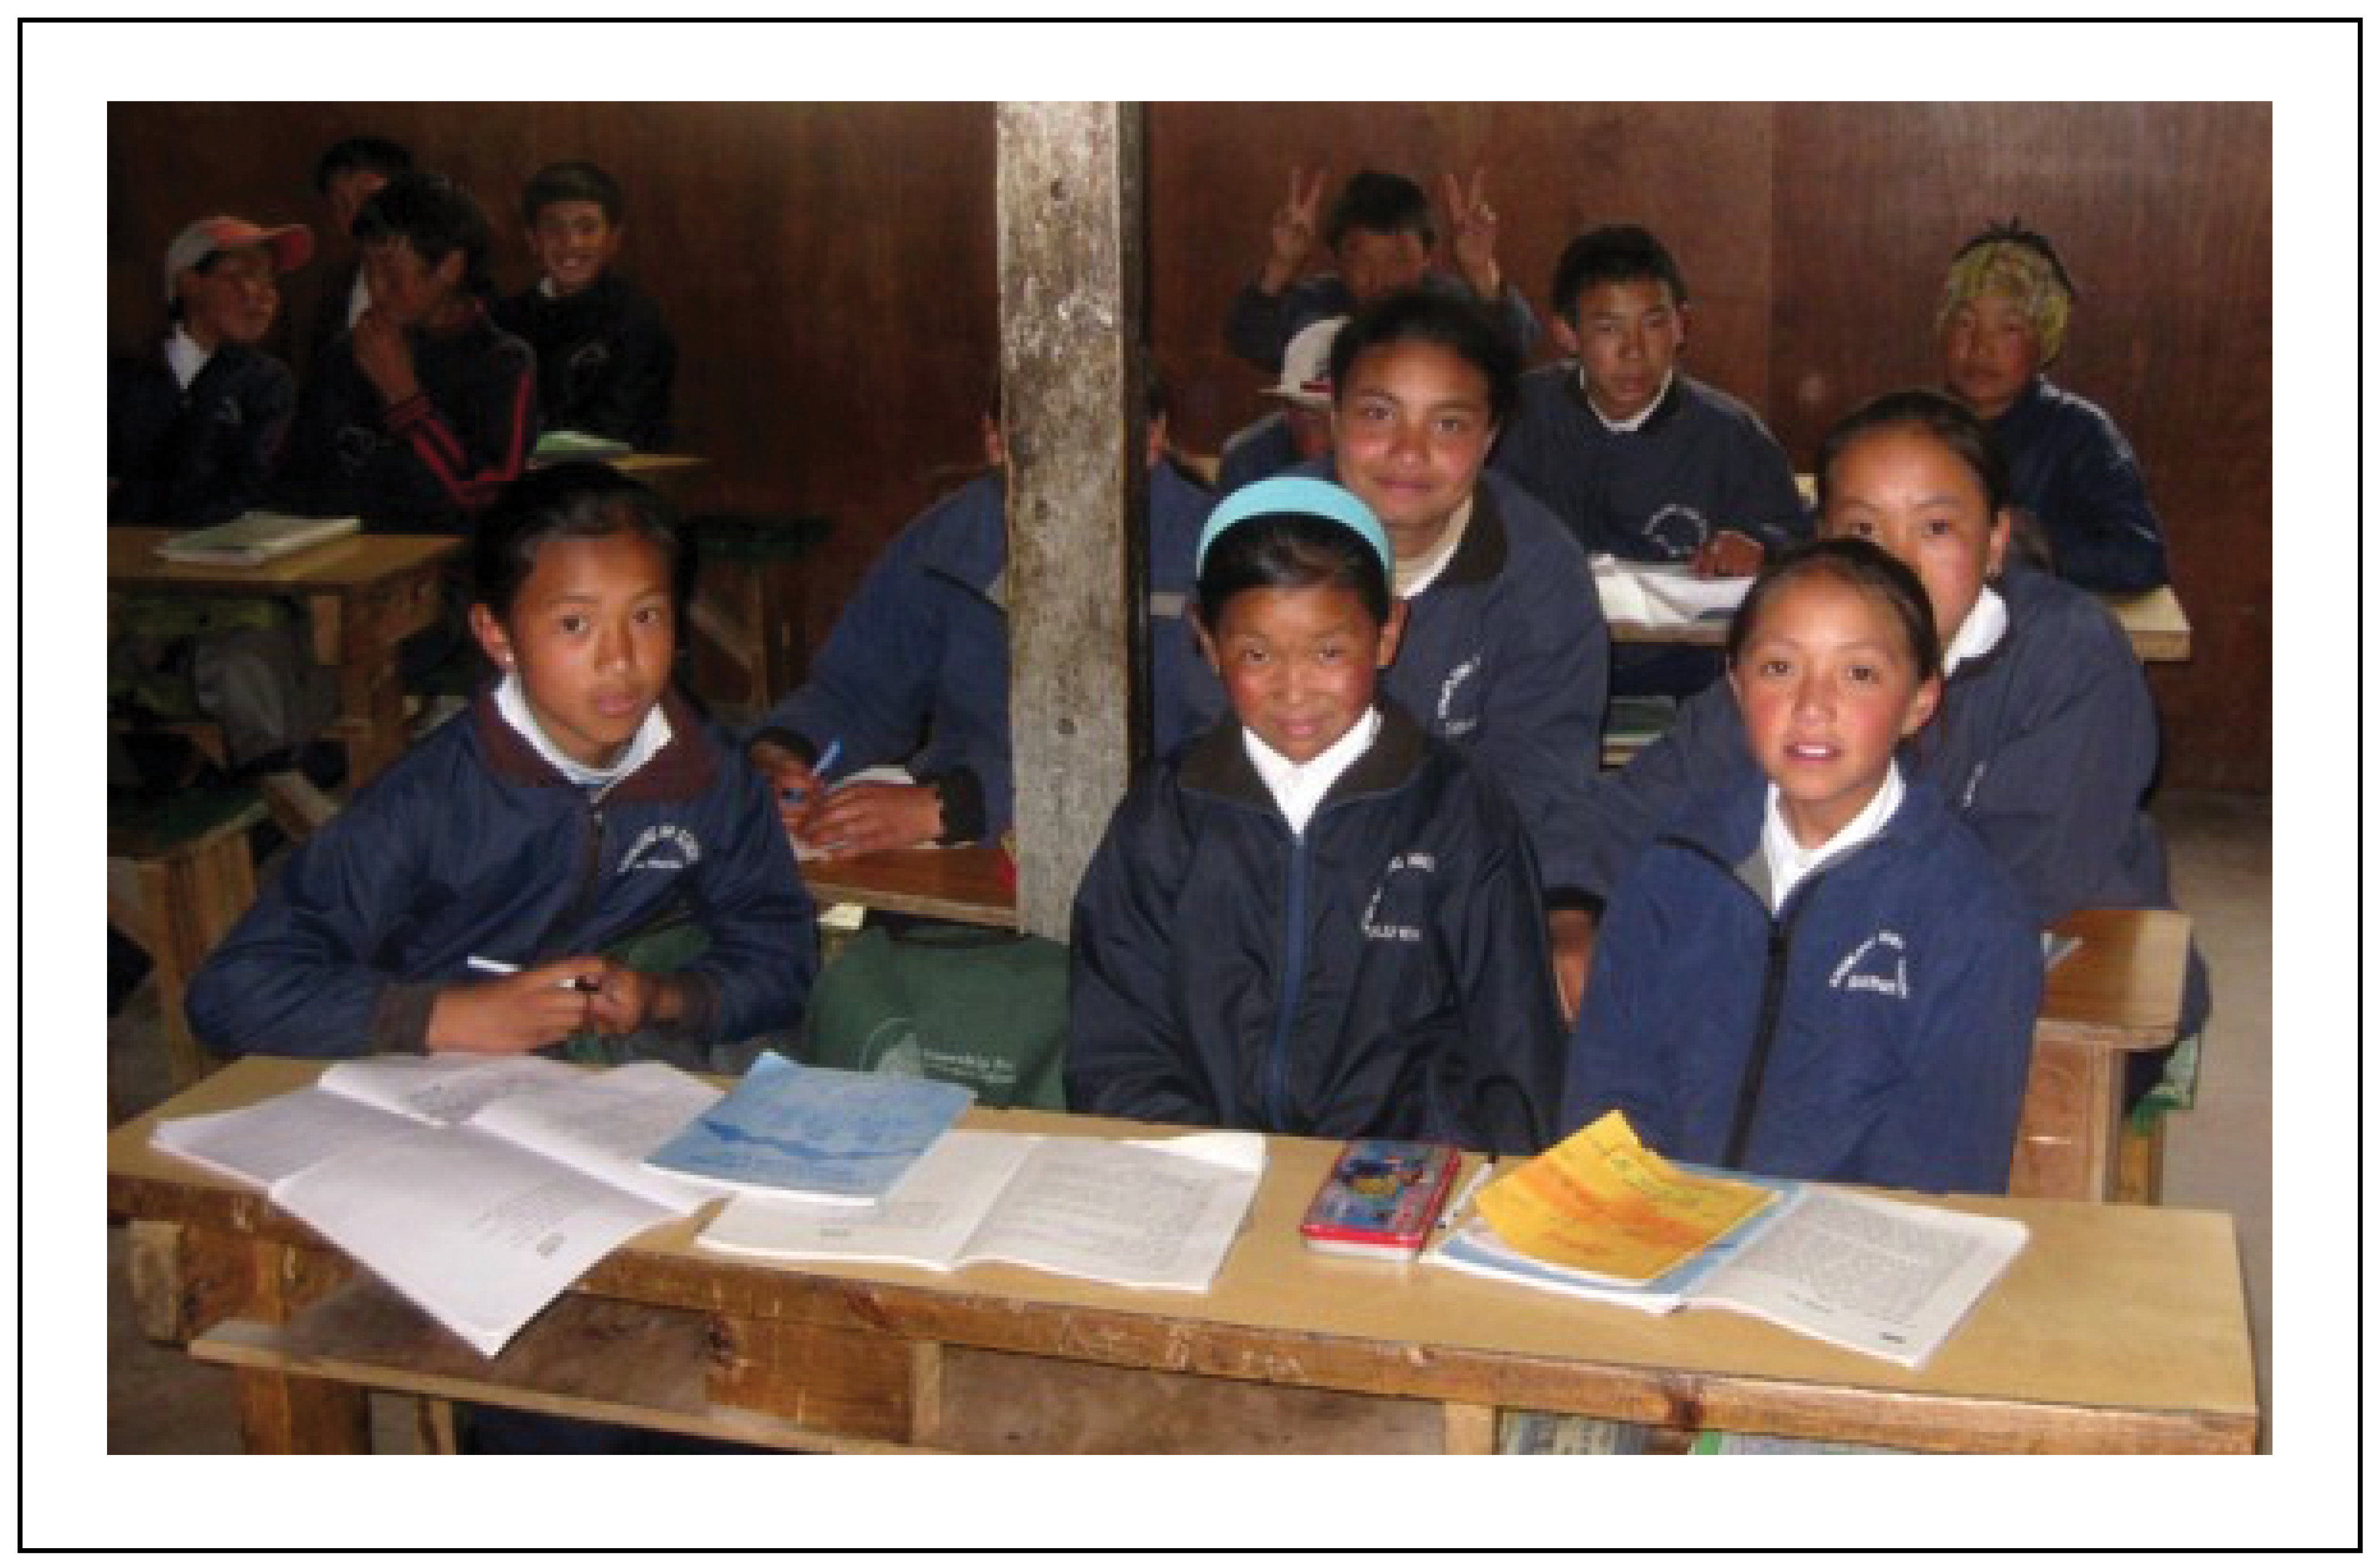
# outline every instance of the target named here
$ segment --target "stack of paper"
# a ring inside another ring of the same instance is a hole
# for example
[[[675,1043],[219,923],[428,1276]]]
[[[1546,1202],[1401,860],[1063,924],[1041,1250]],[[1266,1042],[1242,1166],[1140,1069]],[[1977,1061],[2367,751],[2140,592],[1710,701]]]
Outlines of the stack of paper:
[[[1599,601],[1607,621],[1652,627],[1679,627],[1706,619],[1725,620],[1742,601],[1753,579],[1749,577],[1700,577],[1687,563],[1647,563],[1597,553],[1590,560]]]
[[[187,564],[255,565],[328,541],[356,534],[362,525],[358,517],[307,517],[253,509],[225,524],[171,536],[155,548],[162,559]]]

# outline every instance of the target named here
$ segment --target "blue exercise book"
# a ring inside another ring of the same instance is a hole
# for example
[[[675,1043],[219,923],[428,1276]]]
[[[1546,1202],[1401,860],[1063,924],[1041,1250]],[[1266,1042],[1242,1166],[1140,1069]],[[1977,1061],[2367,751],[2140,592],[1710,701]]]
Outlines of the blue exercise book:
[[[645,1160],[651,1169],[728,1188],[797,1198],[862,1204],[880,1198],[953,1124],[975,1098],[971,1088],[926,1079],[842,1071],[796,1064],[772,1052],[763,1052],[735,1088]]]

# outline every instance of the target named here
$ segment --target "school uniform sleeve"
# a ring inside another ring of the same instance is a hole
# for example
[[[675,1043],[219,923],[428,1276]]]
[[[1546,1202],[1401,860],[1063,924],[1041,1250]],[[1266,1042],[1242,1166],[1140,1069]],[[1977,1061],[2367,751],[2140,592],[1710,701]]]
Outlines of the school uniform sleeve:
[[[1787,456],[1772,435],[1748,412],[1728,452],[1725,494],[1728,498],[1714,524],[1719,528],[1736,529],[1761,542],[1771,555],[1812,537],[1813,520],[1803,502]]]
[[[1545,510],[1500,475],[1483,478],[1509,519],[1526,507],[1540,520],[1534,546],[1516,555],[1506,570],[1510,589],[1494,613],[1502,624],[1494,672],[1476,734],[1457,739],[1478,759],[1517,806],[1537,853],[1547,894],[1565,898],[1588,890],[1589,845],[1581,832],[1585,796],[1599,761],[1604,711],[1609,674],[1609,635],[1585,554]]]
[[[676,359],[675,346],[657,306],[644,294],[625,289],[608,364],[582,415],[589,432],[627,442],[640,451],[665,450],[669,440],[671,402]]]
[[[1665,1010],[1655,1004],[1663,987],[1675,988],[1681,980],[1669,955],[1680,950],[1676,922],[1689,911],[1668,893],[1658,866],[1637,868],[1609,906],[1594,952],[1591,977],[1571,1039],[1555,1136],[1558,1140],[1612,1110],[1621,1110],[1642,1142],[1658,1151],[1676,1155],[1683,1129],[1683,1113],[1677,1098],[1677,1064],[1653,1026]]]
[[[518,338],[498,334],[465,378],[460,392],[443,405],[425,391],[386,407],[380,417],[388,434],[401,444],[459,514],[472,517],[492,503],[503,485],[522,474],[537,432],[535,364],[531,351]]]
[[[1998,1194],[2006,1192],[2043,985],[2039,936],[2009,888],[1969,898],[1929,921],[1925,965],[1912,974],[1917,1016],[1906,1044],[1907,1088],[1890,1102],[1857,1158],[1864,1179],[1893,1187]]]
[[[2147,498],[2144,483],[2131,448],[2109,417],[2095,406],[2071,398],[2058,438],[2044,455],[2044,472],[2035,501],[2061,577],[2093,591],[2119,594],[2143,592],[2166,583],[2168,574],[2161,525]]]
[[[306,840],[200,967],[185,997],[192,1031],[218,1054],[333,1058],[389,1051],[421,1052],[439,985],[403,982],[373,964],[374,954],[407,918],[413,898],[431,881],[413,848],[422,836],[397,828],[408,785],[384,778],[385,787],[361,796]]]
[[[838,773],[908,758],[932,708],[945,626],[929,602],[932,590],[918,565],[926,531],[912,524],[870,568],[814,661],[805,684],[769,710],[753,738],[783,744],[813,760],[837,740],[843,747]]]
[[[797,1026],[803,1017],[819,963],[815,912],[761,776],[736,756],[721,759],[725,776],[717,786],[724,807],[725,844],[699,860],[692,894],[698,918],[711,943],[692,968],[681,972],[686,1007],[678,1029],[697,1039],[734,1040]]]
[[[1449,968],[1458,978],[1465,1052],[1441,1068],[1441,1078],[1460,1077],[1445,1087],[1457,1108],[1454,1134],[1464,1148],[1532,1154],[1553,1141],[1562,1087],[1564,1051],[1536,867],[1521,825],[1500,802],[1484,815],[1477,867],[1445,909],[1440,937],[1450,944]]]
[[[1591,897],[1609,900],[1658,830],[1706,787],[1741,775],[1753,765],[1731,690],[1722,680],[1681,703],[1678,721],[1669,733],[1620,769],[1597,772],[1589,778],[1576,831],[1582,854],[1581,888]]]
[[[2127,881],[2127,867],[2143,855],[2136,837],[2151,831],[2139,808],[2156,764],[2158,742],[2155,707],[2137,660],[2112,615],[2087,596],[2069,590],[2044,595],[2016,613],[2034,615],[2009,653],[2033,662],[2038,679],[2011,678],[2005,730],[1989,758],[1964,778],[1940,781],[1958,813],[2031,901],[2035,920],[2044,925],[2106,899],[2104,889]],[[2012,600],[2024,585],[2010,583]]]
[[[1289,339],[1305,324],[1348,310],[1352,302],[1337,278],[1327,275],[1291,282],[1278,294],[1266,294],[1253,279],[1243,286],[1234,298],[1225,323],[1224,340],[1232,352],[1262,371],[1278,374]]]
[[[1172,943],[1182,935],[1176,901],[1186,880],[1190,845],[1179,820],[1179,796],[1169,784],[1135,790],[1119,807],[1077,890],[1070,932],[1069,1042],[1064,1074],[1069,1109],[1078,1112],[1200,1125],[1219,1124],[1219,1097],[1196,1066],[1181,1016],[1172,1003]]]

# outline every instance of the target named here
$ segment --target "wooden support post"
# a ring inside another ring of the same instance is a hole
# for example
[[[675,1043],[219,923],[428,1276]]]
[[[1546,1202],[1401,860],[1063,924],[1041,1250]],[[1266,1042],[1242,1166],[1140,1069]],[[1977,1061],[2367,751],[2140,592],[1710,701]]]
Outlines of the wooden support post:
[[[1142,119],[1137,104],[1005,103],[996,111],[1002,385],[1008,455],[1007,604],[1020,923],[1024,930],[1063,942],[1075,890],[1107,818],[1127,784],[1132,758],[1148,752],[1148,679],[1133,675],[1145,644],[1147,477],[1142,395]]]

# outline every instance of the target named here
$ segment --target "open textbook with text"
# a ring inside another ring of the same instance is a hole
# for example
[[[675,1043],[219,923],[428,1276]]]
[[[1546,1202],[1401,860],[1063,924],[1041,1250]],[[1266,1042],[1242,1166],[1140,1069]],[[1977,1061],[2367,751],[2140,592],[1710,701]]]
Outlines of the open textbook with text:
[[[1222,1132],[1147,1140],[1046,1136],[956,1128],[945,1134],[872,1209],[740,1194],[699,1234],[699,1246],[764,1258],[896,1263],[946,1271],[993,1260],[1138,1289],[1207,1290],[1245,1222],[1264,1170],[1264,1142],[1257,1134]]]
[[[540,1058],[455,1056],[364,1058],[334,1064],[312,1086],[230,1112],[160,1123],[153,1146],[266,1190],[277,1207],[300,1219],[478,1350],[490,1356],[586,1270],[639,1230],[692,1212],[712,1196],[705,1188],[644,1169],[643,1157],[721,1097],[719,1089],[659,1063],[591,1073]]]

